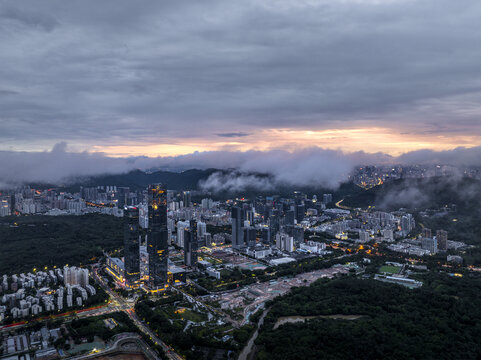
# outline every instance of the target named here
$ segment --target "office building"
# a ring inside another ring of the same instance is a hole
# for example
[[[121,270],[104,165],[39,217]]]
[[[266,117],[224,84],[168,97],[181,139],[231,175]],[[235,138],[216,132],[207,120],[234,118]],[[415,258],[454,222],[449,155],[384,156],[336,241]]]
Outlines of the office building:
[[[233,207],[231,211],[232,229],[232,247],[235,249],[240,249],[245,246],[244,245],[242,219],[242,210],[238,207]]]
[[[294,225],[295,223],[295,213],[294,209],[291,209],[287,211],[285,216],[284,223],[286,225]]]
[[[183,194],[183,203],[184,207],[190,207],[191,205],[191,192],[189,191],[184,191]]]
[[[117,280],[121,282],[125,282],[125,265],[123,261],[119,258],[115,257],[107,257],[106,262],[107,267],[106,270]]]
[[[266,227],[262,228],[262,242],[265,244],[270,244],[271,242],[272,237],[271,234],[271,230],[269,227]]]
[[[189,228],[184,229],[184,262],[186,266],[191,267],[195,267],[197,264],[197,251],[198,247],[197,230],[197,225],[195,221],[191,220],[190,223]]]
[[[269,219],[269,226],[271,229],[273,234],[277,233],[280,229],[279,212],[277,209],[273,209],[271,213],[271,215]]]
[[[139,207],[139,224],[141,228],[146,229],[148,228],[148,205],[146,204],[140,204]]]
[[[248,220],[250,225],[254,224],[255,218],[255,209],[251,208],[250,210],[246,211],[247,222]]]
[[[173,201],[174,199],[175,192],[172,190],[167,190],[167,202],[169,203]]]
[[[252,227],[248,227],[244,228],[244,240],[248,247],[254,247],[256,244],[256,229]]]
[[[276,246],[279,250],[283,251],[292,252],[294,251],[294,238],[285,233],[278,233],[276,236]]]
[[[296,207],[296,217],[297,223],[299,223],[304,220],[305,214],[305,205],[303,204],[298,204]]]
[[[166,191],[161,184],[149,185],[148,192],[148,213],[149,217],[148,226],[148,231],[147,250],[149,262],[149,287],[153,290],[164,287],[168,279],[168,241],[167,218],[167,196]]]
[[[8,198],[5,197],[1,198],[0,196],[0,217],[5,216],[10,216],[11,214],[11,206],[10,206]]]
[[[139,208],[130,206],[124,208],[124,255],[125,277],[125,282],[128,287],[135,287],[139,285],[140,277],[140,248],[139,239],[140,235],[139,230]]]
[[[124,208],[125,205],[128,205],[128,202],[130,190],[129,187],[118,187],[118,188],[115,194],[116,199],[118,208]]]

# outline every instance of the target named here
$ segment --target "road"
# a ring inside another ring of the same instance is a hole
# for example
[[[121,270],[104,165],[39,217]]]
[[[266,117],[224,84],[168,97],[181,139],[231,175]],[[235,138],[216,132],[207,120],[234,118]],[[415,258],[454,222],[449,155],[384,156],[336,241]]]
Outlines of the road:
[[[335,202],[335,206],[341,209],[348,210],[352,210],[352,208],[344,205],[341,205],[344,200],[344,197],[343,199],[339,201],[336,204]]]
[[[144,353],[150,360],[156,359],[158,360],[159,358],[155,352],[143,341],[140,335],[129,333],[118,335],[113,344],[101,351],[93,351],[87,354],[78,355],[78,356],[69,357],[70,360],[83,360],[96,359],[100,357],[107,357],[112,354],[119,351],[124,353],[124,354],[129,352],[129,349],[122,349],[122,346],[124,343],[135,342],[136,344]],[[135,349],[134,352],[138,352]]]
[[[98,316],[114,312],[121,311],[125,312],[138,328],[152,340],[156,345],[161,346],[168,358],[175,360],[183,360],[183,357],[177,354],[171,347],[166,344],[147,326],[141,321],[135,312],[134,305],[129,303],[119,295],[110,289],[110,288],[97,273],[97,269],[93,269],[92,273],[94,280],[110,295],[110,301],[105,306],[97,307],[91,309],[79,310],[56,315],[52,317],[41,318],[38,320],[46,320],[52,318],[63,318],[68,321],[75,317],[83,318],[87,317]],[[30,324],[30,322],[23,321],[16,324],[8,325],[0,327],[0,332],[6,331],[15,330]]]
[[[116,307],[112,306],[111,302],[104,305],[91,308],[69,311],[64,313],[47,316],[40,317],[32,320],[18,322],[18,323],[2,326],[0,328],[0,332],[5,331],[16,330],[27,325],[29,325],[35,322],[49,320],[53,320],[61,318],[65,321],[68,321],[74,318],[83,318],[102,315],[118,311]]]
[[[265,309],[262,315],[259,320],[257,327],[254,333],[251,337],[246,345],[242,350],[238,358],[238,360],[248,360],[253,357],[253,354],[251,354],[255,345],[254,344],[255,341],[259,333],[259,328],[263,325],[264,319],[267,314],[270,310],[270,308],[266,309]]]
[[[174,352],[172,348],[166,344],[145,324],[141,321],[135,312],[134,305],[130,304],[124,299],[110,288],[97,273],[98,269],[94,268],[92,272],[93,277],[102,288],[108,293],[111,298],[111,303],[116,310],[125,312],[138,328],[152,340],[156,345],[161,346],[165,353],[169,359],[178,360],[183,360],[183,357]]]

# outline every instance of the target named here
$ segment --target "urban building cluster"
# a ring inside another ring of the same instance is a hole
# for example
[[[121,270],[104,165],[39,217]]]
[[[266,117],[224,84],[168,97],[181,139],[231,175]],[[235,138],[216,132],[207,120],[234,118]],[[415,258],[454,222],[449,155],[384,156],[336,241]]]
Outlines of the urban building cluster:
[[[293,198],[271,197],[259,197],[254,201],[240,200],[220,202],[207,198],[197,202],[192,202],[192,191],[177,192],[163,189],[160,184],[149,186],[145,202],[132,206],[124,206],[123,212],[124,224],[124,259],[108,257],[106,270],[119,282],[129,288],[141,287],[153,291],[164,289],[172,284],[185,283],[185,272],[205,268],[206,274],[217,278],[221,276],[214,264],[204,263],[199,267],[199,253],[201,249],[224,248],[227,243],[233,244],[228,251],[240,253],[272,265],[276,265],[308,256],[321,256],[327,254],[326,245],[312,240],[305,242],[305,229],[309,227],[310,214],[314,216],[326,209],[326,205],[332,202],[332,194],[324,194],[320,202],[315,195],[309,200],[305,194],[295,192]],[[183,262],[174,264],[169,258],[169,251],[182,250]],[[209,225],[216,229],[214,234],[208,231]],[[145,238],[140,233],[146,233]]]
[[[167,210],[167,191],[159,184],[148,186],[147,197],[147,210],[144,216],[148,218],[141,220],[141,206],[124,206],[123,212],[124,226],[124,259],[112,258],[107,258],[107,269],[118,280],[122,282],[129,288],[138,288],[145,285],[145,287],[152,291],[157,291],[165,288],[169,286],[168,257],[169,251],[169,238]],[[140,231],[141,225],[141,221],[147,229],[146,244],[146,248],[148,267],[148,272],[145,277],[141,277],[141,235]]]
[[[259,197],[250,201],[245,199],[229,200],[225,202],[214,202],[209,199],[203,199],[201,205],[176,210],[169,214],[169,218],[174,220],[171,224],[175,224],[176,231],[172,233],[172,244],[183,249],[185,266],[190,269],[195,267],[204,269],[207,275],[219,279],[223,268],[231,266],[249,269],[264,268],[268,265],[276,265],[297,260],[311,256],[320,256],[328,254],[325,244],[314,240],[306,241],[305,231],[310,225],[309,219],[311,215],[316,215],[326,209],[326,205],[332,202],[332,194],[324,194],[320,202],[315,195],[310,199],[304,194],[295,191],[293,198],[285,198],[278,196]],[[198,261],[197,250],[202,248],[204,252],[209,252],[216,261]],[[214,234],[206,231],[209,225],[227,229],[226,231]],[[231,242],[231,246],[225,245]]]
[[[356,184],[362,187],[367,188],[383,184],[384,182],[403,178],[418,178],[441,177],[457,175],[463,174],[463,176],[477,179],[481,179],[481,173],[478,167],[458,167],[450,165],[433,165],[392,165],[364,166],[356,168],[349,177]]]
[[[4,354],[8,356],[6,359],[10,359],[10,358],[22,360],[39,359],[45,360],[58,358],[58,352],[52,344],[62,336],[60,328],[50,329],[43,327],[39,330],[33,330],[5,337],[3,343]],[[22,354],[14,357],[13,354]],[[30,354],[35,354],[31,356]]]
[[[341,240],[351,240],[357,243],[366,243],[372,240],[379,242],[393,242],[395,238],[404,237],[408,235],[415,227],[415,222],[414,218],[411,214],[400,211],[390,213],[378,211],[368,212],[351,212],[350,210],[336,209],[329,209],[324,212],[324,216],[329,216],[331,220],[310,228],[314,232],[325,232]]]
[[[123,216],[123,206],[131,204],[137,204],[143,201],[145,193],[136,191],[132,191],[127,187],[106,186],[90,187],[81,187],[80,192],[74,193],[59,191],[54,189],[38,190],[27,187],[2,192],[0,195],[0,217],[3,216],[29,214],[42,214],[54,216],[63,215],[80,215],[90,213],[100,213],[117,216]]]
[[[436,231],[434,237],[430,228],[423,228],[421,234],[415,239],[404,239],[395,244],[388,245],[388,249],[394,251],[406,254],[419,256],[432,255],[441,252],[445,252],[448,250],[458,250],[468,247],[465,243],[457,241],[452,241],[448,240],[448,233],[441,229]]]
[[[0,279],[0,322],[8,316],[14,319],[30,317],[45,312],[61,311],[68,308],[79,307],[91,296],[96,295],[96,290],[93,286],[89,284],[89,273],[88,269],[66,266],[62,269],[56,269],[45,271],[35,271],[27,273],[15,274],[11,276],[3,275]]]

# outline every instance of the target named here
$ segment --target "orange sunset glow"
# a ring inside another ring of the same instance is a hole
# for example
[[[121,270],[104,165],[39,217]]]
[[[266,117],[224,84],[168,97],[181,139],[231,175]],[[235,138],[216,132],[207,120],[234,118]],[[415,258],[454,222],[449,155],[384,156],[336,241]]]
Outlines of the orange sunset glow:
[[[113,157],[132,156],[174,156],[201,151],[217,151],[221,150],[238,151],[258,150],[263,151],[275,149],[293,150],[309,147],[320,147],[330,149],[337,149],[348,152],[364,151],[370,153],[381,152],[395,156],[411,151],[423,149],[431,149],[436,151],[449,150],[459,146],[472,147],[481,145],[481,136],[451,135],[439,135],[431,136],[411,134],[400,134],[388,128],[371,127],[367,128],[335,129],[320,130],[270,129],[259,131],[248,136],[231,139],[220,138],[215,136],[206,137],[177,139],[168,143],[161,139],[157,141],[150,139],[144,142],[133,142],[122,145],[94,145],[91,150],[105,153]]]

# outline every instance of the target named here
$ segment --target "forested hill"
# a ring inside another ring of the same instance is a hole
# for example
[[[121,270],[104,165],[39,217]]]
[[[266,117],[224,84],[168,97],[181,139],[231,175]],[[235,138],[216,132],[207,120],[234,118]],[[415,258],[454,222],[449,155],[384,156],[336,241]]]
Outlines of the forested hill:
[[[308,287],[297,288],[287,295],[275,299],[262,327],[256,343],[258,349],[257,360],[322,359],[478,359],[481,352],[481,328],[478,324],[481,320],[481,305],[479,294],[481,287],[481,278],[455,279],[445,274],[429,274],[423,280],[425,284],[422,289],[412,290],[397,285],[350,278],[331,281],[319,281]],[[312,316],[308,322],[286,323],[274,329],[278,319],[287,316]]]
[[[0,218],[0,274],[16,273],[30,271],[34,268],[43,269],[46,265],[49,269],[55,266],[59,267],[67,264],[74,265],[79,265],[97,261],[98,257],[102,256],[104,250],[110,251],[122,248],[123,244],[122,219],[114,216],[95,214],[89,214],[82,216],[12,216]]]
[[[343,205],[354,207],[361,207],[374,206],[388,210],[398,209],[402,207],[410,209],[419,208],[439,208],[446,205],[455,204],[462,210],[469,210],[478,205],[481,194],[481,181],[476,179],[455,177],[430,177],[432,178],[414,179],[401,179],[389,182],[369,189],[346,194]]]
[[[251,197],[276,194],[283,196],[290,196],[295,190],[303,192],[310,196],[325,193],[332,193],[334,202],[344,199],[342,206],[365,208],[369,206],[375,206],[382,209],[395,210],[402,207],[410,209],[417,208],[440,207],[451,204],[455,204],[464,209],[471,209],[475,204],[475,200],[481,198],[481,181],[469,178],[451,177],[433,177],[421,179],[401,179],[387,182],[382,185],[366,190],[350,182],[343,183],[336,189],[327,189],[317,186],[306,187],[290,185],[280,185],[273,181],[271,190],[260,190],[254,185],[250,187],[239,189],[234,188],[215,195],[222,197],[235,196]],[[234,178],[238,175],[251,175],[267,181],[273,180],[270,175],[257,173],[241,173],[233,169],[223,170],[211,168],[203,170],[192,169],[181,172],[162,171],[148,172],[136,170],[123,174],[106,175],[80,179],[76,179],[72,184],[60,186],[61,188],[71,192],[78,192],[81,186],[99,186],[112,185],[129,187],[133,190],[145,189],[151,183],[162,183],[167,188],[173,190],[199,190],[199,183],[206,180],[214,173],[221,173],[228,178]],[[58,186],[43,184],[30,184],[36,188],[58,188]]]
[[[133,190],[138,190],[145,189],[149,184],[158,183],[162,183],[167,189],[180,191],[185,190],[201,190],[200,183],[206,180],[214,173],[220,173],[221,180],[218,179],[214,181],[222,181],[222,175],[231,180],[239,176],[254,176],[260,180],[270,181],[273,187],[268,190],[258,188],[255,183],[249,186],[241,186],[241,188],[232,187],[231,189],[220,192],[215,192],[216,197],[225,198],[233,196],[239,196],[249,198],[271,195],[292,196],[293,191],[301,191],[311,196],[315,194],[319,196],[325,193],[332,193],[335,201],[342,199],[347,194],[352,196],[365,191],[351,182],[347,182],[340,185],[338,189],[327,189],[320,186],[307,186],[281,185],[275,182],[271,175],[263,173],[248,173],[240,172],[235,169],[217,169],[211,168],[206,170],[192,169],[181,172],[164,171],[146,172],[140,170],[136,170],[123,174],[116,174],[82,178],[78,178],[59,185],[51,184],[30,184],[32,187],[40,189],[45,188],[58,188],[71,192],[78,192],[81,186],[87,187],[112,185],[124,187],[128,187]]]
[[[216,169],[208,169],[204,170],[192,169],[181,172],[159,171],[151,172],[146,172],[139,170],[135,170],[124,174],[106,175],[94,177],[77,181],[78,182],[68,187],[75,192],[82,186],[101,186],[110,185],[130,187],[132,189],[145,189],[149,184],[158,183],[164,184],[168,189],[177,190],[197,189],[199,181],[207,179],[212,173],[220,171]]]

